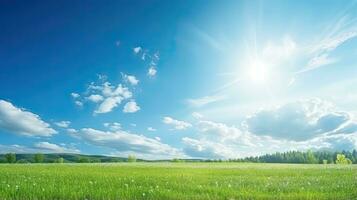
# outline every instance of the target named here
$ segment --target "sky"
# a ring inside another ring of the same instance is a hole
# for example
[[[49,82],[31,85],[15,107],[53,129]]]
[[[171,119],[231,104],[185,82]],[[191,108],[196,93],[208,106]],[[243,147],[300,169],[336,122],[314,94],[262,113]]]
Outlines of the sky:
[[[126,157],[130,154],[145,159],[200,158],[219,159],[235,158],[295,150],[325,150],[336,151],[357,149],[357,11],[357,1],[308,0],[296,1],[214,0],[174,1],[147,0],[143,1],[22,1],[13,0],[0,2],[0,153],[78,153]]]

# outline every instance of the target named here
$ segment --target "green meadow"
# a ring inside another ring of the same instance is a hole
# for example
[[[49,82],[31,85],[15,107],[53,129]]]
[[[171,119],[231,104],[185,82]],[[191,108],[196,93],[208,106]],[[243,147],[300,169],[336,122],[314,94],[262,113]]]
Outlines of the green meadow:
[[[238,199],[349,199],[357,199],[357,165],[316,165],[294,164],[259,164],[237,163],[121,163],[105,164],[0,164],[0,199],[37,199],[153,199],[161,199],[166,200],[175,199],[179,200],[192,199],[225,199],[229,200]]]

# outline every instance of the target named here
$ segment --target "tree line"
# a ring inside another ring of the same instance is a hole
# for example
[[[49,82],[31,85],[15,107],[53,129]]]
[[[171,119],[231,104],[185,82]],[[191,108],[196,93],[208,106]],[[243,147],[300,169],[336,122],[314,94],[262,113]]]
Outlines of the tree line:
[[[357,164],[357,149],[352,151],[343,151],[339,152],[323,151],[309,151],[305,152],[299,151],[290,151],[281,153],[279,152],[271,154],[267,154],[259,156],[252,156],[243,158],[231,159],[224,160],[224,159],[209,160],[191,159],[186,160],[177,158],[170,160],[166,160],[172,162],[242,162],[265,163],[280,163],[313,164]],[[112,162],[136,162],[137,160],[136,155],[129,155],[128,158],[122,158],[99,156],[70,155],[59,155],[43,154],[39,153],[35,154],[26,154],[25,158],[23,153],[20,159],[17,159],[16,153],[8,153],[4,155],[2,160],[0,157],[0,163],[68,163],[66,162],[75,163],[89,163]],[[144,161],[143,159],[138,161]],[[161,162],[165,160],[160,160]]]
[[[277,152],[272,154],[267,154],[260,156],[254,156],[242,158],[234,159],[230,159],[227,161],[234,162],[243,162],[266,163],[284,163],[319,164],[357,164],[357,150],[351,151],[332,152],[328,151],[314,151],[316,152],[310,151],[305,152],[297,151],[290,151],[282,153]]]

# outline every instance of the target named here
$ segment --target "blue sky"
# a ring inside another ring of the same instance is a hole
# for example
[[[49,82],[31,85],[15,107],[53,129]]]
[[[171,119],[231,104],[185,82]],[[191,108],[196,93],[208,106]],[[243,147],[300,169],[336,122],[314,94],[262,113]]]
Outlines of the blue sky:
[[[43,1],[2,1],[0,8],[0,112],[0,152],[36,152],[53,153],[60,152],[125,156],[131,153],[146,159],[177,158],[231,158],[292,150],[349,150],[357,148],[357,70],[356,63],[357,54],[357,1],[192,1],[76,1],[47,2]]]

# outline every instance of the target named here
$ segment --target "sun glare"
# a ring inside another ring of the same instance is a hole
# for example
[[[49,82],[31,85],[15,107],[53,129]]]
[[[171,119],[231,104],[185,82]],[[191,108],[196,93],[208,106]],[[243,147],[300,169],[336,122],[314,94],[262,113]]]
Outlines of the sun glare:
[[[258,62],[254,62],[249,68],[248,74],[249,80],[255,83],[262,83],[266,82],[268,77],[268,73],[265,66],[262,63]]]

